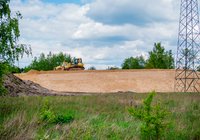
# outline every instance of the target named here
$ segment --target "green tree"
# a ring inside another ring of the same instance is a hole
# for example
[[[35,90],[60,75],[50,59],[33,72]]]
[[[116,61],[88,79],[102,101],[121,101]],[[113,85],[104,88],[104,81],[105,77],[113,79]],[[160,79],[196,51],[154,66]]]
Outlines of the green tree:
[[[9,0],[4,0],[0,8],[0,46],[0,58],[4,61],[6,61],[12,63],[16,60],[20,60],[18,59],[23,56],[24,52],[27,54],[31,53],[30,48],[23,44],[17,44],[18,39],[20,35],[19,27],[19,23],[18,20],[22,18],[20,12],[17,12],[16,15],[17,16],[11,17],[11,11],[9,7]]]
[[[132,57],[125,59],[122,65],[122,69],[143,69],[145,65],[146,62],[145,61],[144,57],[142,56],[138,57],[134,57],[136,58]]]
[[[116,66],[112,66],[110,67],[108,66],[107,70],[118,70],[121,69]]]
[[[148,59],[145,67],[148,68],[164,69],[173,69],[174,67],[174,59],[172,55],[172,51],[171,50],[167,51],[165,51],[165,48],[161,46],[161,43],[155,43],[154,46],[153,50],[149,52],[149,57]]]
[[[95,70],[97,69],[93,66],[92,66],[87,69],[89,70]]]
[[[12,65],[8,63],[6,64],[7,68],[6,69],[11,73],[20,73],[21,71],[22,70],[18,67],[14,65]]]
[[[48,55],[46,55],[43,53],[41,53],[39,57],[35,57],[31,64],[27,67],[25,68],[25,72],[26,72],[32,69],[37,70],[43,70],[45,71],[52,70],[57,66],[61,65],[63,62],[63,61],[67,62],[71,62],[71,58],[72,59],[70,55],[65,54],[61,52],[58,54],[52,54],[50,51]]]
[[[0,3],[0,95],[2,95],[5,93],[5,89],[3,87],[3,76],[6,72],[6,65],[8,62],[11,66],[13,64],[15,60],[17,60],[25,54],[23,53],[30,54],[31,52],[30,47],[25,46],[27,45],[22,44],[18,44],[17,42],[20,35],[19,27],[19,23],[18,20],[22,18],[20,12],[15,13],[15,15],[16,16],[12,17],[11,11],[9,7],[9,0],[1,0]]]
[[[198,70],[200,73],[200,66],[198,66],[197,68],[197,72]]]

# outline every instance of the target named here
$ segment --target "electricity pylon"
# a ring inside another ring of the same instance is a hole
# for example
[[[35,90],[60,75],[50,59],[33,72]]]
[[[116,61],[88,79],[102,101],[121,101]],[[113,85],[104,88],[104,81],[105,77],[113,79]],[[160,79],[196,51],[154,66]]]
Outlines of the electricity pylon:
[[[181,0],[180,17],[179,25],[178,44],[177,53],[176,64],[175,85],[175,91],[178,92],[200,92],[200,76],[198,72],[197,71],[200,67],[200,46],[199,17],[198,4],[197,0]]]

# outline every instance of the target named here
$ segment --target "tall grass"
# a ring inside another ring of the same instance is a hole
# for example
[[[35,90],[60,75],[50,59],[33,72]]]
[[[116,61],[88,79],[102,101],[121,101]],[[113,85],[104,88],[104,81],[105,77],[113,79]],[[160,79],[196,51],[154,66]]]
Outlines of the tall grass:
[[[76,96],[60,97],[21,97],[17,98],[3,97],[0,98],[0,140],[11,139],[56,139],[60,140],[69,139],[109,139],[113,140],[124,139],[128,140],[131,139],[140,139],[140,130],[141,122],[140,122],[129,115],[128,108],[131,106],[138,106],[147,95],[148,94],[135,94],[126,93],[121,94],[110,94],[104,95],[84,96],[74,97]],[[200,139],[200,94],[176,94],[158,94],[155,98],[153,103],[157,103],[158,99],[162,102],[162,106],[171,112],[171,114],[167,119],[172,122],[169,132],[167,132],[163,139],[179,139],[183,140],[192,139]],[[65,115],[69,114],[73,115],[74,119],[72,122],[60,124],[50,123],[40,120],[41,113],[45,100],[48,100],[52,111],[56,114]]]

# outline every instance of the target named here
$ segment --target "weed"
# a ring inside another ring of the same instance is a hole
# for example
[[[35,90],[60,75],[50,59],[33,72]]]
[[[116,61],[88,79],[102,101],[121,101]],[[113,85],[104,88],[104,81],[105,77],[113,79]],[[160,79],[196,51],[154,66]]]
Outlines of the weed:
[[[141,127],[141,131],[142,139],[160,139],[163,135],[165,131],[168,127],[168,125],[164,120],[166,117],[168,113],[163,109],[161,107],[160,103],[155,105],[156,106],[152,106],[153,97],[155,96],[155,92],[151,92],[145,100],[144,99],[143,105],[138,108],[129,108],[129,113],[133,116],[142,121],[143,123]]]
[[[128,140],[137,139],[141,139],[141,128],[144,124],[144,121],[138,121],[137,117],[133,118],[127,110],[127,108],[133,96],[138,105],[134,109],[141,109],[144,107],[143,102],[147,94],[129,93],[125,93],[123,94],[110,94],[94,96],[78,96],[56,97],[11,97],[0,97],[0,140],[13,139],[53,139],[57,140],[74,139],[124,139]],[[160,105],[160,109],[165,108],[170,111],[170,114],[165,117],[165,119],[161,119],[164,124],[169,122],[169,128],[165,132],[161,131],[161,139],[170,140],[176,139],[178,140],[199,139],[200,135],[200,95],[195,93],[189,94],[172,93],[161,94],[157,93],[152,102],[150,114],[155,114],[155,108],[156,104]],[[62,123],[64,119],[60,117],[62,121],[54,122],[54,119],[48,119],[51,118],[58,118],[59,115],[64,116],[72,116],[74,119],[73,123]]]
[[[45,100],[45,101],[40,114],[40,117],[42,121],[45,121],[49,123],[61,124],[64,123],[69,123],[74,120],[74,116],[71,114],[61,115],[63,114],[55,114],[50,107],[49,101],[47,100]]]
[[[58,114],[59,115],[56,115],[53,122],[57,124],[68,123],[69,123],[74,120],[74,117],[70,114],[66,115],[62,115]]]

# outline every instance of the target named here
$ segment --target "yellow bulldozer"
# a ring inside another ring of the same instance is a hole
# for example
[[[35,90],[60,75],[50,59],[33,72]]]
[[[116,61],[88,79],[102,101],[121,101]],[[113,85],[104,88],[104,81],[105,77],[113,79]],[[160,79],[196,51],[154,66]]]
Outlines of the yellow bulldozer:
[[[84,68],[84,64],[82,62],[82,58],[75,58],[72,60],[73,61],[69,63],[64,61],[61,66],[58,66],[53,69],[55,70],[64,70],[71,71],[82,70],[86,69]]]

